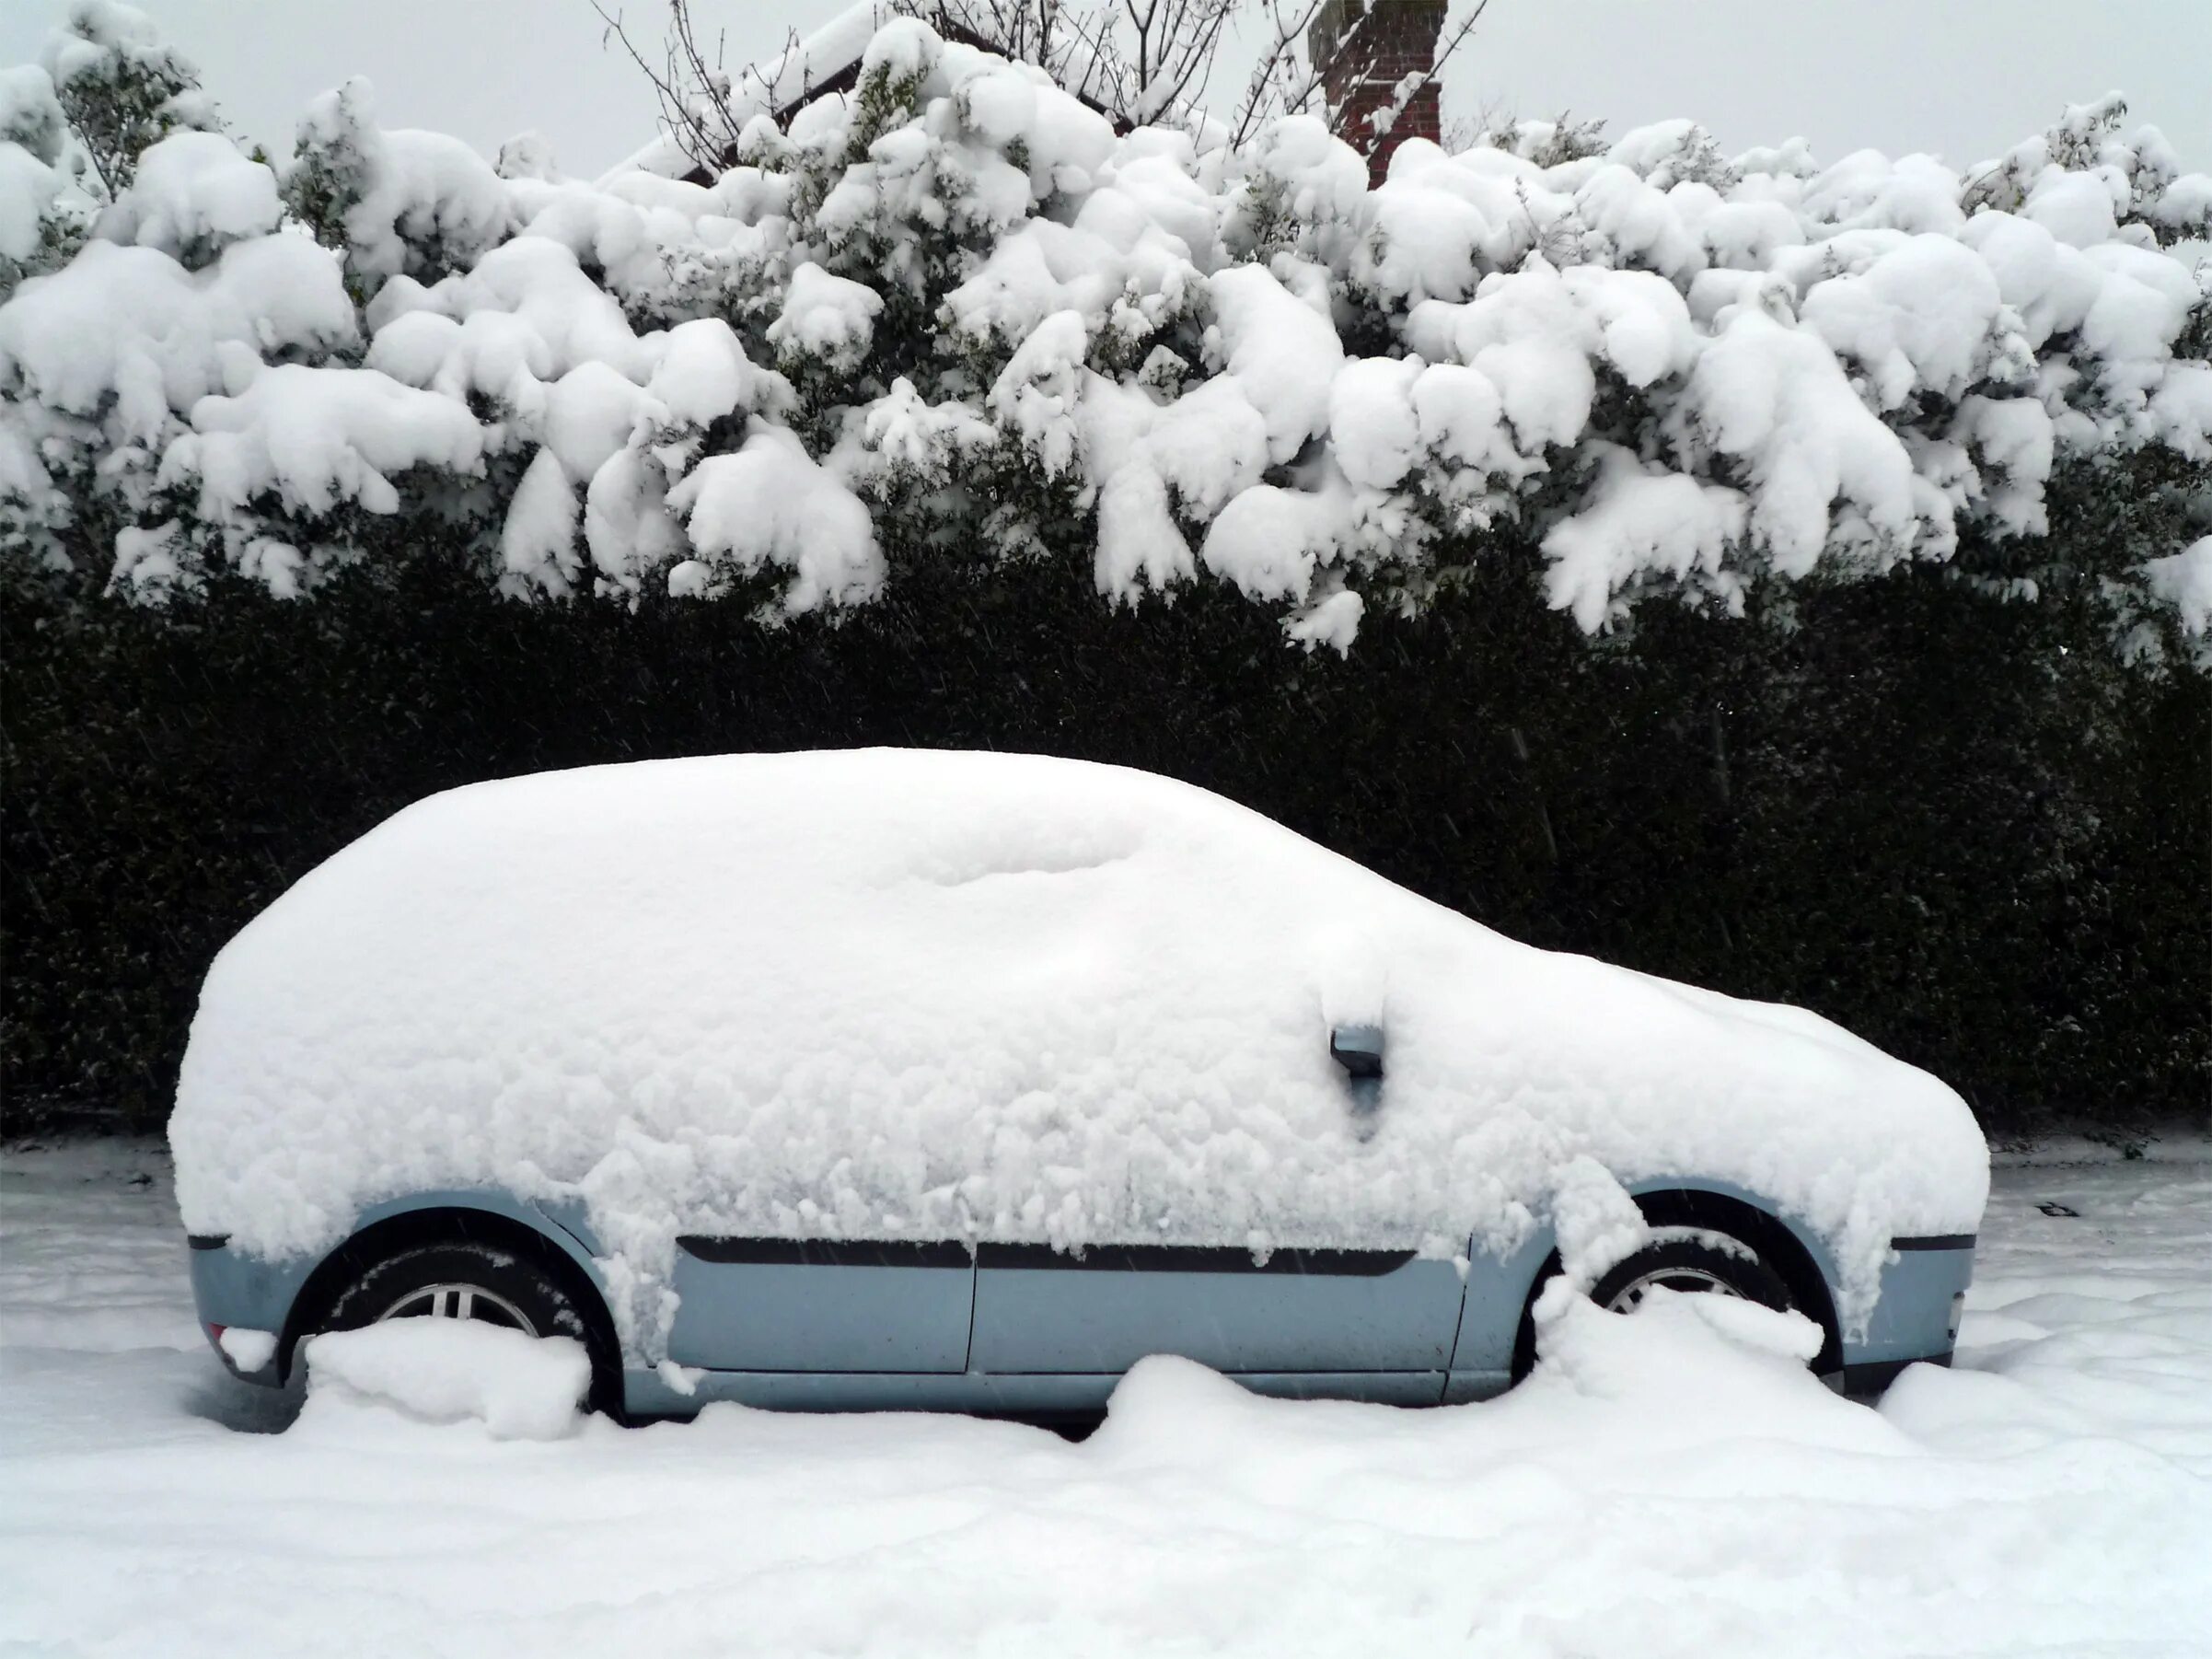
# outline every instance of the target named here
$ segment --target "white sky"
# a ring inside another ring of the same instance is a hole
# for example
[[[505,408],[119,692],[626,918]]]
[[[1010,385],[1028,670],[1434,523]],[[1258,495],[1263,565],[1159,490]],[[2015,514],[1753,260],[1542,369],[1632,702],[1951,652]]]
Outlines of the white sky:
[[[1730,151],[1803,134],[1824,160],[1869,145],[1894,154],[1928,149],[1961,166],[1990,156],[2046,125],[2063,105],[2117,88],[2130,95],[2133,117],[2161,126],[2189,168],[2212,170],[2212,0],[1495,0],[1446,83],[1446,118],[1488,107],[1537,116],[1567,110],[1606,118],[1611,131],[1680,114],[1701,120]],[[651,89],[603,32],[588,0],[137,0],[177,43],[202,64],[207,87],[234,125],[281,152],[307,99],[354,73],[372,79],[381,123],[446,130],[492,154],[504,138],[531,127],[548,135],[565,171],[594,174],[653,136]],[[746,63],[842,10],[846,0],[695,0],[695,16],[722,24],[731,64]],[[0,65],[29,60],[65,9],[64,0],[0,0]],[[658,41],[666,0],[627,0],[633,37]],[[1212,97],[1229,103],[1243,74],[1226,61]]]

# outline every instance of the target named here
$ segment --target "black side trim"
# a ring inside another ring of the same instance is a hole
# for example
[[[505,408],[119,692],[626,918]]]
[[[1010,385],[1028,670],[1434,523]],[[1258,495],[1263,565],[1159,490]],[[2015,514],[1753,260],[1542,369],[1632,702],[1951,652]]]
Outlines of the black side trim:
[[[983,1244],[979,1247],[978,1266],[983,1269],[1041,1270],[1087,1270],[1181,1273],[1291,1274],[1339,1277],[1381,1277],[1416,1259],[1415,1250],[1383,1251],[1280,1248],[1259,1262],[1248,1247],[1133,1245],[1093,1245],[1078,1256],[1046,1244]]]
[[[1871,1398],[1880,1395],[1908,1367],[1917,1363],[1926,1363],[1949,1368],[1952,1362],[1951,1352],[1947,1352],[1896,1360],[1846,1364],[1842,1369],[1843,1393],[1856,1398]]]
[[[842,1266],[903,1268],[967,1268],[972,1259],[967,1245],[955,1241],[832,1240],[681,1236],[677,1242],[684,1251],[702,1260],[722,1264]]]
[[[972,1257],[968,1247],[957,1241],[831,1240],[693,1236],[679,1236],[677,1246],[694,1258],[717,1264],[849,1266],[903,1268],[965,1268],[973,1260],[979,1267],[1002,1270],[1125,1271],[1180,1273],[1293,1274],[1335,1277],[1381,1277],[1416,1259],[1414,1250],[1277,1249],[1261,1263],[1247,1247],[1132,1245],[1091,1245],[1080,1256],[1047,1244],[981,1243]]]
[[[229,1240],[229,1235],[188,1235],[189,1247],[194,1250],[213,1250],[226,1247]]]
[[[1894,1237],[1890,1240],[1890,1248],[1900,1251],[1944,1251],[1972,1249],[1975,1246],[1976,1235],[1959,1235],[1928,1236]]]

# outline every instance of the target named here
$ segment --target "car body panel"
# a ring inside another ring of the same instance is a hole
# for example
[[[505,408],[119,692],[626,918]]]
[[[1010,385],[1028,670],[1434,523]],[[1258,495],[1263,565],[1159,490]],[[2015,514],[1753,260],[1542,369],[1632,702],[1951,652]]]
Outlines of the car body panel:
[[[714,1401],[734,1401],[760,1409],[829,1411],[867,1410],[926,1410],[1044,1418],[1101,1412],[1125,1374],[1041,1373],[996,1375],[976,1372],[955,1375],[699,1371],[683,1374],[675,1381],[664,1370],[631,1368],[622,1375],[627,1412],[637,1418],[688,1415]],[[1232,1380],[1256,1393],[1284,1398],[1338,1398],[1409,1407],[1436,1405],[1443,1396],[1445,1377],[1442,1372],[1229,1374]]]
[[[680,1239],[672,1282],[678,1298],[666,1355],[680,1365],[739,1371],[858,1374],[963,1373],[968,1369],[969,1329],[976,1291],[974,1259],[964,1245],[840,1245],[764,1239]]]
[[[194,1237],[189,1242],[189,1271],[199,1319],[213,1340],[214,1328],[259,1330],[277,1335],[284,1330],[299,1292],[318,1263],[309,1256],[272,1261],[232,1249],[227,1243]],[[217,1342],[217,1351],[229,1369],[254,1381],[280,1382],[280,1356],[273,1353],[267,1363],[250,1372],[241,1371],[232,1355]]]
[[[273,1259],[234,1248],[227,1239],[195,1237],[189,1240],[189,1270],[202,1327],[261,1330],[288,1340],[304,1334],[292,1329],[301,1294],[318,1270],[347,1247],[326,1253]],[[370,1227],[413,1213],[447,1211],[481,1212],[526,1226],[573,1261],[604,1294],[606,1282],[588,1246],[558,1218],[560,1207],[536,1204],[497,1189],[434,1189],[397,1197],[370,1206],[355,1218],[348,1241]],[[251,1381],[282,1384],[290,1368],[290,1348],[282,1344],[267,1364],[251,1373],[243,1372],[218,1341],[215,1346],[226,1367]]]
[[[1479,1398],[1499,1391],[1510,1383],[1521,1319],[1532,1285],[1557,1246],[1550,1227],[1537,1227],[1523,1241],[1500,1256],[1483,1247],[1478,1240],[1470,1247],[1465,1291],[1453,1347],[1449,1394],[1453,1398]]]
[[[1896,1240],[1882,1275],[1880,1298],[1863,1337],[1846,1343],[1846,1364],[1870,1365],[1948,1356],[1955,1340],[1959,1302],[1972,1281],[1974,1256],[1972,1238],[1942,1241]]]
[[[1419,1405],[1482,1399],[1510,1386],[1521,1320],[1531,1289],[1557,1246],[1541,1225],[1501,1255],[1472,1244],[1465,1265],[1396,1252],[1285,1251],[1256,1262],[1246,1251],[1094,1247],[1078,1259],[1041,1246],[883,1245],[691,1238],[677,1253],[678,1308],[664,1368],[626,1354],[622,1394],[635,1416],[687,1413],[716,1398],[793,1410],[932,1410],[1042,1415],[1098,1410],[1127,1367],[1152,1352],[1178,1352],[1264,1394]],[[1837,1381],[1858,1392],[1872,1391],[1914,1361],[1949,1363],[1960,1296],[1972,1278],[1972,1238],[1900,1239],[1882,1274],[1880,1299],[1864,1330],[1839,1332]],[[206,1238],[189,1250],[194,1295],[203,1324],[291,1334],[302,1294],[326,1256],[268,1260]],[[577,1201],[527,1201],[499,1190],[434,1189],[385,1201],[363,1212],[354,1233],[421,1211],[478,1212],[529,1227],[606,1290],[598,1244]],[[1702,1192],[1754,1205],[1786,1225],[1830,1287],[1837,1275],[1821,1238],[1734,1184],[1693,1178],[1632,1182],[1633,1193]],[[282,1352],[247,1380],[279,1383],[288,1356]]]
[[[1116,1374],[1162,1348],[1162,1332],[1174,1332],[1174,1352],[1227,1374],[1434,1372],[1441,1377],[1449,1365],[1463,1298],[1463,1279],[1454,1263],[1402,1253],[1280,1249],[1261,1261],[1246,1249],[1094,1246],[1078,1259],[1043,1246],[982,1246],[978,1257],[971,1366],[984,1373]]]

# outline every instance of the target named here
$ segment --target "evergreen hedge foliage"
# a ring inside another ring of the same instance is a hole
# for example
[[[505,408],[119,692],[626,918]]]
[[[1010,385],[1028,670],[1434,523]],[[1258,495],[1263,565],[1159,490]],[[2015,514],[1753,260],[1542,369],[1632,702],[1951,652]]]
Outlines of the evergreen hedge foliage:
[[[618,191],[487,167],[449,138],[377,130],[361,81],[318,99],[276,172],[226,143],[192,69],[133,14],[75,13],[0,135],[38,213],[36,249],[0,268],[9,338],[0,342],[0,704],[6,945],[0,1040],[11,1129],[72,1117],[148,1128],[165,1116],[202,975],[223,941],[321,858],[425,793],[538,768],[717,751],[880,743],[1025,748],[1129,763],[1210,786],[1506,933],[1742,994],[1809,1004],[1952,1081],[1998,1130],[2062,1116],[2125,1130],[2212,1105],[2212,679],[2199,585],[2212,553],[2202,412],[2212,296],[2153,251],[2205,230],[2205,184],[2108,97],[1932,197],[1926,158],[1835,189],[1783,151],[1729,164],[1694,124],[1644,128],[1599,156],[1592,129],[1518,123],[1369,192],[1360,158],[1297,118],[1203,164],[1184,135],[1131,134],[908,20],[883,33],[845,122],[755,136],[714,194],[633,177]],[[2090,172],[2116,215],[2095,260],[2052,240],[2036,202],[2078,198]],[[1962,273],[1980,307],[1918,358],[1882,343]],[[1827,247],[1814,269],[1796,241],[1701,239],[1736,190]],[[1159,420],[1202,393],[1211,435],[1262,434],[1187,471]],[[720,478],[711,547],[668,516],[662,491]],[[1581,374],[1596,396],[1522,430],[1505,405]],[[616,446],[559,445],[549,398],[570,386]],[[538,365],[481,381],[461,319]],[[1458,273],[1416,256],[1468,213],[1482,226]],[[1745,426],[1739,394],[1766,377],[1801,394]],[[1040,279],[1045,224],[1095,282]],[[182,182],[222,174],[233,213],[218,226]],[[1790,458],[1812,438],[1850,468],[1810,480]],[[318,442],[270,447],[307,409],[324,421]],[[840,539],[790,492],[848,509]],[[318,389],[247,409],[261,382]],[[1764,270],[1756,304],[1708,307]],[[1327,291],[1326,329],[1291,292]]]
[[[1101,606],[1082,561],[907,574],[885,599],[842,618],[760,629],[727,604],[517,606],[434,558],[359,568],[312,603],[280,602],[248,586],[167,612],[93,602],[11,576],[4,620],[6,1085],[11,1131],[72,1118],[150,1129],[164,1120],[202,975],[222,943],[302,873],[399,807],[436,789],[542,768],[708,752],[881,743],[1031,749],[1147,767],[1220,791],[1510,934],[1745,995],[1806,1004],[1956,1084],[1993,1130],[2075,1117],[2122,1129],[2206,1110],[2212,1073],[2212,682],[2194,674],[2150,681],[2117,667],[2088,607],[2069,649],[2065,606],[2003,606],[1919,568],[1857,586],[1798,589],[1791,614],[1731,621],[1648,606],[1631,639],[1594,646],[1537,597],[1535,552],[1501,547],[1420,621],[1372,620],[1350,656],[1285,650],[1276,618],[1217,583],[1134,610]]]

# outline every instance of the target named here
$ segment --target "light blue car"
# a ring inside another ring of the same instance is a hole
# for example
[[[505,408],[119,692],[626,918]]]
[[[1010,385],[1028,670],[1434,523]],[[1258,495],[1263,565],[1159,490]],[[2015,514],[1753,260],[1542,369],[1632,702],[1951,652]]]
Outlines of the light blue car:
[[[1598,1305],[1629,1314],[1652,1287],[1733,1295],[1802,1313],[1824,1333],[1813,1369],[1852,1395],[1873,1395],[1910,1363],[1951,1359],[1987,1176],[1981,1137],[1948,1089],[1801,1011],[1747,1004],[1511,944],[1203,792],[1133,772],[1034,758],[875,751],[596,768],[456,792],[410,809],[311,875],[235,941],[209,975],[172,1129],[198,1312],[229,1369],[255,1383],[284,1383],[311,1334],[410,1317],[472,1319],[586,1343],[599,1408],[637,1419],[687,1413],[713,1399],[793,1410],[939,1410],[1044,1418],[1095,1412],[1138,1359],[1177,1353],[1270,1395],[1433,1406],[1497,1394],[1535,1363],[1533,1302],[1567,1256]],[[1589,1259],[1567,1190],[1592,1175],[1646,1224],[1628,1253]]]
[[[424,1192],[375,1206],[342,1247],[319,1259],[256,1258],[218,1236],[190,1238],[191,1275],[198,1312],[231,1370],[253,1383],[282,1384],[307,1335],[401,1317],[458,1317],[585,1340],[596,1361],[595,1404],[635,1419],[692,1412],[710,1399],[797,1410],[935,1410],[1041,1417],[1099,1411],[1121,1374],[1149,1353],[1183,1354],[1265,1394],[1425,1406],[1488,1398],[1524,1375],[1535,1357],[1530,1305],[1558,1261],[1546,1231],[1501,1259],[1471,1248],[1468,1270],[1402,1250],[1278,1250],[1262,1260],[1237,1247],[1093,1245],[1079,1258],[1032,1243],[835,1243],[770,1237],[684,1237],[674,1275],[680,1304],[662,1366],[624,1363],[610,1318],[596,1239],[577,1212],[484,1190]],[[1840,1331],[1825,1252],[1817,1240],[1741,1189],[1675,1181],[1638,1189],[1657,1238],[1594,1286],[1599,1305],[1628,1312],[1651,1286],[1732,1294],[1808,1314],[1826,1335],[1814,1368],[1845,1392],[1870,1398],[1912,1363],[1950,1363],[1975,1253],[1972,1235],[1893,1238],[1873,1320],[1854,1339]],[[276,1344],[247,1370],[223,1339],[229,1328],[276,1334]]]

